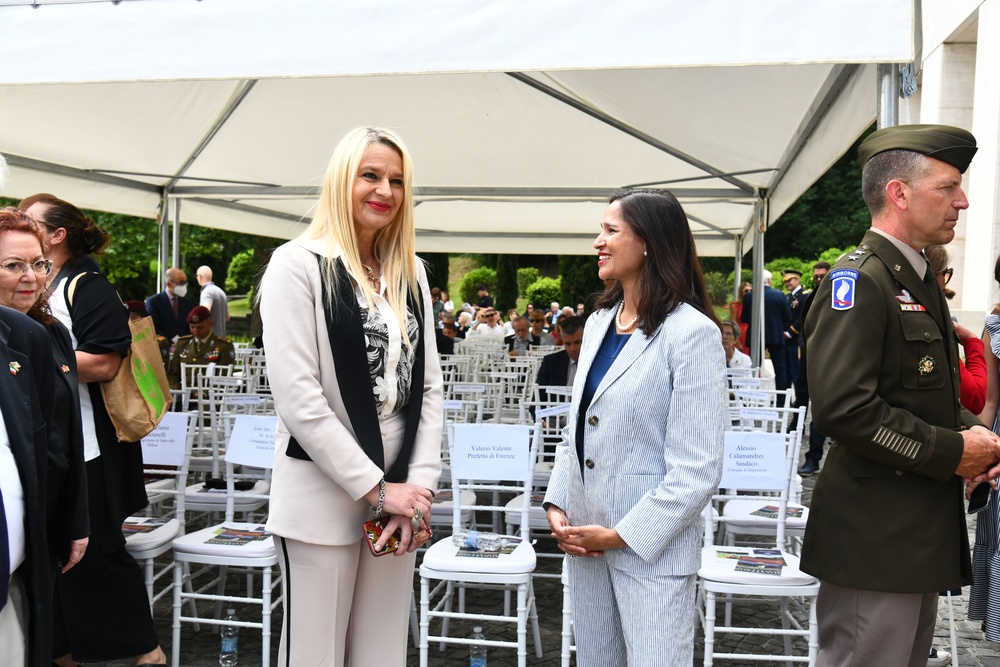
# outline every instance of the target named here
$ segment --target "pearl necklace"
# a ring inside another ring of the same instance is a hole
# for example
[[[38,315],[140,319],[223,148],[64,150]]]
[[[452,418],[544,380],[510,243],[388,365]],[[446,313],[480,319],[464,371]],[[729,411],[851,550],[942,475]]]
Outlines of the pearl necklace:
[[[623,331],[627,331],[633,328],[639,320],[639,314],[637,313],[635,317],[626,325],[623,325],[621,321],[621,315],[624,305],[624,299],[618,307],[615,317],[616,324],[619,330]]]

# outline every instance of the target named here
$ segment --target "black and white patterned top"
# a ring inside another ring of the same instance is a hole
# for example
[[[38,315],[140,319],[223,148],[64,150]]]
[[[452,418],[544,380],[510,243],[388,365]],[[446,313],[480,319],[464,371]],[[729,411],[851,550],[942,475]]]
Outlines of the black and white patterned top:
[[[404,343],[399,324],[388,303],[381,295],[376,295],[376,308],[369,309],[360,290],[356,290],[365,336],[371,386],[375,397],[377,410],[380,416],[393,414],[407,406],[411,393],[411,380],[419,331],[417,319],[413,312],[407,307],[407,331],[410,342],[409,347]]]

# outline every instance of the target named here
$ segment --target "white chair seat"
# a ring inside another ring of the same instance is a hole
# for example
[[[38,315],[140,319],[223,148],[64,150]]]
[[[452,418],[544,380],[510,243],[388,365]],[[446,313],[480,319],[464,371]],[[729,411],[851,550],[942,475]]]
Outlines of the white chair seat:
[[[126,537],[126,547],[133,556],[156,550],[169,545],[172,540],[180,533],[180,523],[178,519],[174,518],[165,521],[161,519],[145,517],[127,517],[123,523],[130,528],[135,526],[135,530],[124,529]]]
[[[434,544],[425,552],[421,567],[439,572],[438,578],[451,578],[452,574],[461,575],[462,573],[505,574],[531,573],[536,565],[536,554],[531,544],[523,541],[515,547],[511,553],[499,553],[495,556],[466,556],[458,555],[463,549],[454,545],[450,533]]]
[[[434,499],[431,509],[432,511],[430,521],[431,525],[438,525],[451,526],[453,515],[453,497],[451,489],[439,491]],[[476,501],[476,496],[474,492],[470,490],[461,490],[461,505],[473,505]],[[472,521],[472,509],[464,509],[461,513],[461,518],[463,525],[470,525]]]
[[[533,530],[542,530],[547,531],[550,527],[547,518],[547,514],[541,504],[544,499],[544,493],[537,492],[532,494],[531,506],[529,514],[529,527]],[[519,526],[521,521],[521,514],[520,510],[523,494],[519,494],[506,503],[505,521],[508,525],[515,526]]]
[[[193,532],[174,540],[173,547],[176,555],[189,554],[217,557],[234,556],[244,558],[267,558],[276,555],[273,538],[269,533],[265,539],[245,541],[239,539],[225,540],[223,527],[237,531],[259,531],[262,527],[260,523],[227,522]]]
[[[173,496],[170,492],[175,488],[176,482],[176,478],[164,478],[162,479],[155,479],[145,484],[145,489],[148,501],[150,505],[156,505]]]
[[[776,515],[778,501],[763,496],[760,500],[744,499],[726,501],[723,511],[723,516],[727,527],[766,529],[773,533],[777,524]],[[786,518],[786,534],[799,533],[805,529],[809,514],[809,510],[805,505],[789,502],[787,504],[788,512]],[[775,516],[766,516],[755,512],[768,513],[768,508],[774,508]]]
[[[819,583],[816,578],[802,572],[799,568],[799,558],[782,550],[781,557],[785,563],[780,569],[780,574],[741,571],[736,569],[740,561],[739,554],[751,556],[755,549],[748,547],[707,547],[702,550],[701,565],[698,575],[706,586],[712,583],[733,584],[748,586],[805,586]],[[728,554],[734,557],[720,557],[720,554]]]
[[[224,510],[226,502],[226,489],[204,489],[204,483],[198,483],[187,487],[185,495],[185,499],[188,509],[201,509],[200,506],[209,505],[217,506]],[[243,491],[234,491],[234,506],[236,512],[243,512],[261,507],[266,501],[260,498],[246,497],[240,496],[266,495],[269,490],[269,483],[265,480],[257,480],[251,489]]]

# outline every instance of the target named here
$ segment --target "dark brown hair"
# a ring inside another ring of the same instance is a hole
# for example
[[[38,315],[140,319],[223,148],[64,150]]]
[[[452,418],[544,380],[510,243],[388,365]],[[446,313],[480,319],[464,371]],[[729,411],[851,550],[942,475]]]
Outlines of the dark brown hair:
[[[617,192],[609,196],[609,203],[618,202],[622,218],[645,245],[647,254],[636,284],[637,294],[635,306],[639,319],[639,328],[650,337],[667,316],[682,303],[689,303],[718,326],[719,322],[709,300],[702,271],[686,215],[676,197],[667,189],[642,189]],[[619,280],[599,295],[595,304],[595,308],[613,308],[623,297],[623,289]]]
[[[40,203],[46,206],[37,221],[41,223],[51,230],[62,228],[66,230],[66,242],[68,250],[74,258],[103,252],[110,245],[111,239],[107,232],[97,226],[95,222],[74,205],[58,198],[43,198],[31,203]]]
[[[7,233],[26,233],[34,235],[38,239],[41,252],[45,254],[45,239],[42,227],[34,220],[22,211],[14,207],[6,207],[0,210],[0,248]],[[48,301],[48,291],[43,289],[40,295],[27,313],[29,317],[42,324],[47,326],[55,321],[49,310]]]

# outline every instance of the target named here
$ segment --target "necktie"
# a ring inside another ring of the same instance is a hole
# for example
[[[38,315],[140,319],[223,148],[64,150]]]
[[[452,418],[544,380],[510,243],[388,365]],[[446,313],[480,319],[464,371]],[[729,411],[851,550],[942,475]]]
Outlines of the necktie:
[[[3,499],[2,491],[0,491],[0,610],[4,607],[7,600],[10,575],[10,559],[6,517]]]
[[[178,304],[176,295],[171,295],[171,302],[173,314],[175,320],[178,316]]]

